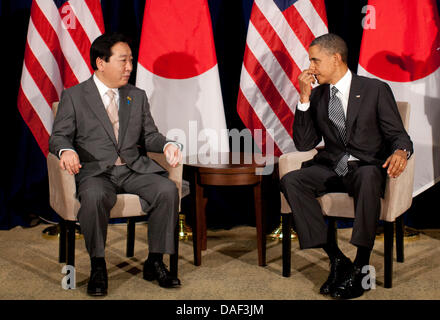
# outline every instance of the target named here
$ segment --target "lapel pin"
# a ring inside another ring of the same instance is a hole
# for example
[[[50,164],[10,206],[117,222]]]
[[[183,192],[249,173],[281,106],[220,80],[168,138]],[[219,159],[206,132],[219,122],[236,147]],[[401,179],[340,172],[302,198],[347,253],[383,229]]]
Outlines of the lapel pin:
[[[132,98],[129,96],[127,96],[127,104],[130,105]]]
[[[356,95],[356,98],[360,98],[360,95]]]

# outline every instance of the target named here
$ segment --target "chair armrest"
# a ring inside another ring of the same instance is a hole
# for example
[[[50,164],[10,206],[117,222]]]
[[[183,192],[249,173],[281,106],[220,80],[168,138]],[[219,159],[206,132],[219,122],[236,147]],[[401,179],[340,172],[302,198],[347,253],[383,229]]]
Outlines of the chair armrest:
[[[381,219],[389,222],[393,222],[399,216],[411,207],[414,181],[415,159],[414,153],[407,162],[407,166],[398,178],[387,178],[385,189],[385,195],[381,211]]]
[[[65,170],[60,169],[59,164],[60,160],[53,154],[49,153],[47,159],[49,182],[50,206],[65,220],[76,221],[77,214],[80,204],[76,197],[76,189],[75,178]],[[180,164],[174,168],[169,165],[163,153],[157,153],[149,152],[148,156],[155,161],[169,172],[169,177],[177,186],[180,200],[182,193],[182,180],[183,166]],[[179,212],[180,210],[180,202],[179,204]]]
[[[60,160],[53,154],[49,153],[47,159],[49,182],[50,205],[57,213],[61,217],[65,220],[71,221],[75,221],[80,204],[75,195],[76,193],[76,185],[74,176],[69,174],[66,170],[62,170],[59,166]]]
[[[148,157],[154,160],[155,161],[169,172],[169,176],[168,178],[173,181],[176,185],[178,189],[179,195],[179,200],[181,199],[182,195],[182,183],[183,165],[179,164],[175,167],[174,168],[169,165],[164,154],[163,153],[147,152]]]
[[[291,171],[296,170],[301,168],[302,161],[303,162],[309,160],[311,160],[317,152],[316,148],[305,152],[292,152],[284,154],[279,158],[279,173],[280,179],[286,174]]]
[[[305,152],[294,152],[283,154],[279,159],[279,175],[280,179],[286,174],[290,172],[301,168],[302,162],[312,159],[317,152],[316,148]],[[280,193],[281,197],[281,213],[285,214],[286,213],[290,213],[291,209],[284,195],[285,194]]]

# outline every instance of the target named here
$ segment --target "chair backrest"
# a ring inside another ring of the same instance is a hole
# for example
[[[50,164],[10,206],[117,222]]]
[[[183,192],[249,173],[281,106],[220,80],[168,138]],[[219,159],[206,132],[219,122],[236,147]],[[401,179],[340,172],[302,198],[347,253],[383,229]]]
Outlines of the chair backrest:
[[[59,102],[57,101],[56,103],[55,101],[52,105],[52,110],[54,117],[55,117],[57,113],[58,107]]]
[[[406,130],[407,131],[408,131],[410,119],[410,107],[408,102],[398,101],[397,104],[398,109],[404,126]]]

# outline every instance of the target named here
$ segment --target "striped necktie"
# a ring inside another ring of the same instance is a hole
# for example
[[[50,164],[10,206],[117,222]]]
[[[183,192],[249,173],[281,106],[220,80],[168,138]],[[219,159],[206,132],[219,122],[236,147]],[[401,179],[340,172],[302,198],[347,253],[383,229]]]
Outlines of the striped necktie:
[[[337,128],[344,146],[348,145],[347,144],[346,137],[346,128],[345,117],[343,108],[341,100],[337,96],[338,89],[334,85],[331,89],[331,96],[329,101],[328,114],[331,121]],[[341,158],[336,166],[335,171],[339,176],[345,176],[348,171],[348,160],[349,156],[346,152]]]

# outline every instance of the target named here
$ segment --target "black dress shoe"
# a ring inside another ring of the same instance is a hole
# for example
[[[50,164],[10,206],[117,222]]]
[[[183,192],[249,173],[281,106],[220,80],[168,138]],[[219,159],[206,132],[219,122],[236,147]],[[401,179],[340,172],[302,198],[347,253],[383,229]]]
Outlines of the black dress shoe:
[[[331,262],[331,268],[329,276],[325,283],[321,286],[320,290],[320,294],[327,295],[332,293],[345,277],[347,273],[351,268],[352,264],[351,260],[345,257],[335,258],[333,262]]]
[[[351,299],[356,298],[362,296],[365,290],[362,285],[362,280],[366,274],[361,273],[361,268],[353,265],[351,269],[348,273],[345,278],[337,287],[331,294],[332,297],[338,299]]]
[[[176,277],[172,276],[170,272],[166,268],[166,267],[162,261],[158,261],[150,262],[148,260],[144,263],[143,274],[143,278],[149,281],[158,280],[160,286],[166,288],[171,288],[176,287],[181,285],[180,280]]]
[[[101,266],[93,268],[92,269],[89,282],[88,281],[87,293],[92,296],[103,296],[107,295],[108,282],[107,271],[105,266]]]

